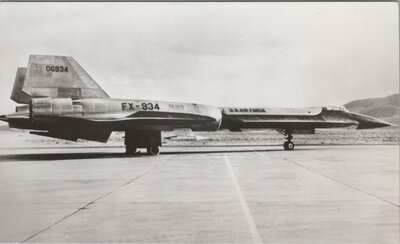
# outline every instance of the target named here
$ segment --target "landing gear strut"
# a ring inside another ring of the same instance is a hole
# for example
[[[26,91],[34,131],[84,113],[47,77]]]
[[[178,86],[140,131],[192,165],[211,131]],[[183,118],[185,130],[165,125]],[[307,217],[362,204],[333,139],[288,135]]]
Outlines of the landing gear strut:
[[[288,129],[285,129],[277,131],[282,134],[283,136],[284,134],[285,139],[288,139],[286,140],[288,141],[284,142],[283,146],[285,150],[293,150],[295,146],[293,142],[291,140],[293,139],[292,132],[292,131]]]
[[[126,155],[132,155],[136,153],[138,148],[147,148],[147,153],[150,155],[157,155],[160,153],[161,139],[161,131],[153,131],[131,130],[129,131],[125,131],[125,137]]]

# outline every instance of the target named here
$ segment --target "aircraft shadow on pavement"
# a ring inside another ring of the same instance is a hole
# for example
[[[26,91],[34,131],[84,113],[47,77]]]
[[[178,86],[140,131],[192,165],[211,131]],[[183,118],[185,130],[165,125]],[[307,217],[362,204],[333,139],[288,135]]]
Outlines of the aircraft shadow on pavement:
[[[0,162],[15,161],[45,161],[68,160],[78,160],[85,159],[118,158],[129,158],[152,157],[144,153],[140,153],[133,155],[128,156],[123,153],[110,153],[96,152],[80,153],[73,152],[69,153],[45,153],[23,154],[6,154],[0,155]],[[223,154],[236,153],[263,152],[280,151],[284,153],[291,153],[280,148],[278,149],[256,149],[224,150],[204,150],[182,151],[177,151],[161,152],[160,156],[165,155],[196,154],[218,154],[225,153]],[[314,149],[300,148],[295,150],[316,150]]]

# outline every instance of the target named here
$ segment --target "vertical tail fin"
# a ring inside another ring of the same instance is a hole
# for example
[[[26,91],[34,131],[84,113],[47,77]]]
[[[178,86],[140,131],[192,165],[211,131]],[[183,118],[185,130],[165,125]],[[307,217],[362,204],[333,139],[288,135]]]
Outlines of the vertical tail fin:
[[[28,104],[31,98],[40,97],[65,98],[79,99],[84,98],[108,98],[109,96],[102,89],[85,71],[72,57],[44,55],[30,55],[27,68],[18,68],[11,99],[18,103]]]
[[[11,99],[18,103],[27,104],[28,104],[31,98],[31,96],[22,90],[24,86],[25,77],[27,69],[28,68],[20,67],[17,70],[16,77],[14,82],[13,91],[12,89]]]

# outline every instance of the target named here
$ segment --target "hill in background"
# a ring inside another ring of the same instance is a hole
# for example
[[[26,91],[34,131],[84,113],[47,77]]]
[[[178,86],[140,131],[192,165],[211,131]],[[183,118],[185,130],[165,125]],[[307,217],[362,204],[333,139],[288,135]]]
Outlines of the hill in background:
[[[399,93],[385,97],[381,98],[373,98],[351,101],[343,106],[350,111],[382,119],[387,122],[399,125],[400,123],[400,109],[399,107],[400,97]]]

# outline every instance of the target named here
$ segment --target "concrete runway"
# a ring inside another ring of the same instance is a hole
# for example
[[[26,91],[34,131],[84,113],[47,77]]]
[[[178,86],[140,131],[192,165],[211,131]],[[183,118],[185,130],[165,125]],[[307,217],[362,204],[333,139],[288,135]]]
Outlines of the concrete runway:
[[[123,148],[80,148],[0,149],[0,242],[232,242],[326,242],[330,243],[369,242],[399,243],[399,146],[299,146],[293,151],[285,151],[280,147],[249,147],[164,147],[161,155],[157,157],[144,156],[124,157],[121,153]]]

